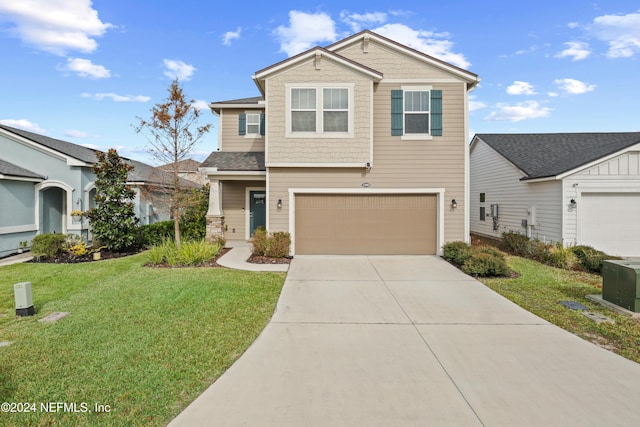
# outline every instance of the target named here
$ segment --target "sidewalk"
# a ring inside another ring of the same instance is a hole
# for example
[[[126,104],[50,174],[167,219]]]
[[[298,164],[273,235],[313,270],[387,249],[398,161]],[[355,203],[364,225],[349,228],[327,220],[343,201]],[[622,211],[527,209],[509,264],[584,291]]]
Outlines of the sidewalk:
[[[217,260],[218,264],[225,267],[230,268],[251,271],[287,272],[289,268],[289,264],[259,264],[249,263],[246,261],[251,255],[251,246],[249,242],[242,240],[228,240],[225,247],[233,248],[231,250]]]
[[[2,266],[9,265],[31,261],[34,257],[28,252],[26,253],[24,253],[11,256],[0,259],[0,267]]]

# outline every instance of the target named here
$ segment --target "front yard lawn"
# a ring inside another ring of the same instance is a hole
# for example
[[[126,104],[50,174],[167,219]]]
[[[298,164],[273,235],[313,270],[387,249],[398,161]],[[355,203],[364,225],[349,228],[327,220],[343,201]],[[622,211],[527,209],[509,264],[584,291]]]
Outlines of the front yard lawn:
[[[510,268],[521,276],[516,278],[478,278],[487,286],[531,312],[548,321],[591,342],[615,352],[640,364],[640,322],[628,316],[615,312],[589,300],[584,296],[592,294],[601,294],[602,277],[596,275],[574,271],[563,270],[547,266],[531,260],[514,256],[508,256],[507,261]],[[558,301],[575,301],[590,308],[590,312],[599,313],[614,320],[616,324],[594,322],[583,315],[581,311],[572,310],[561,305]]]
[[[265,327],[275,308],[285,277],[284,273],[256,273],[217,268],[191,268],[169,269],[143,267],[149,254],[143,253],[130,257],[83,264],[19,264],[0,268],[0,341],[12,344],[0,347],[0,402],[13,402],[16,410],[28,406],[29,413],[1,413],[0,424],[20,426],[35,425],[165,425],[212,383],[243,353]],[[16,318],[13,285],[24,281],[31,281],[36,312],[34,317]],[[69,316],[54,323],[43,323],[36,320],[54,312],[71,312]]]

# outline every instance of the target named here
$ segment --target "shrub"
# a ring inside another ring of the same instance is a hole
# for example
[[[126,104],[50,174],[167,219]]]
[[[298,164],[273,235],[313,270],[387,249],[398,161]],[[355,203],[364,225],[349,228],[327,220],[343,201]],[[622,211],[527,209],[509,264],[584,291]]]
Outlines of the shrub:
[[[513,254],[518,256],[527,257],[531,257],[531,248],[530,239],[525,235],[519,233],[511,232],[503,232],[502,235],[502,239],[500,243],[500,248],[505,251]]]
[[[462,271],[473,276],[494,277],[503,277],[508,275],[509,271],[506,261],[503,255],[494,250],[479,249],[474,251],[470,258],[465,261],[462,267]]]
[[[443,258],[447,261],[457,266],[462,266],[469,257],[470,259],[472,252],[472,247],[466,243],[462,241],[456,241],[447,243],[443,247]]]
[[[165,239],[174,239],[174,224],[173,219],[152,224],[142,225],[140,228],[140,234],[141,244],[146,246],[161,245]]]
[[[567,248],[561,243],[559,242],[554,245],[548,246],[544,261],[543,262],[548,265],[558,268],[565,269],[574,269],[578,264],[578,260],[571,248]]]
[[[601,274],[603,260],[618,260],[623,258],[609,255],[592,247],[583,245],[572,247],[571,250],[575,255],[581,267],[585,270],[589,272]]]
[[[150,263],[155,265],[166,264],[172,267],[177,266],[192,266],[202,264],[210,261],[217,256],[220,251],[221,247],[217,244],[204,240],[183,242],[177,250],[174,239],[165,239],[161,244],[152,246],[149,251],[149,257]]]
[[[263,227],[259,227],[255,229],[253,237],[251,241],[252,247],[252,254],[259,256],[265,256],[267,252],[268,248],[268,237],[266,229]]]
[[[74,234],[67,234],[65,241],[65,247],[66,251],[76,257],[81,257],[89,253],[89,249],[86,244],[83,240],[81,236]]]
[[[65,249],[65,245],[66,235],[55,233],[46,233],[35,236],[31,243],[31,251],[34,256],[44,256],[48,258],[52,258],[57,254]]]
[[[281,258],[287,256],[289,253],[291,241],[290,233],[286,232],[274,232],[269,236],[268,241],[268,247],[266,253],[266,255],[270,257]]]

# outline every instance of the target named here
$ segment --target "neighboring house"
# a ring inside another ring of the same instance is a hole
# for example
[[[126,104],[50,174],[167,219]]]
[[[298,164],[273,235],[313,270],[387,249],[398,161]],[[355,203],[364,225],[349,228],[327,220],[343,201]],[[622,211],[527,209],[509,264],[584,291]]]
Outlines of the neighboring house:
[[[202,186],[208,183],[208,179],[205,173],[199,170],[201,163],[195,160],[191,159],[185,159],[178,162],[178,176],[182,178],[196,183]],[[174,166],[172,163],[157,167],[164,171],[169,172],[173,171]]]
[[[208,157],[200,169],[208,174],[211,186],[207,233],[211,237],[223,234],[226,239],[249,239],[258,226],[265,226],[269,232],[286,231],[292,234],[291,254],[440,254],[445,241],[468,240],[468,94],[480,81],[476,75],[369,31],[364,31],[324,48],[317,47],[256,72],[253,78],[262,96],[211,103],[210,107],[219,118],[219,150]]]
[[[518,232],[545,241],[561,242],[565,245],[590,245],[611,255],[640,256],[640,132],[625,133],[494,134],[476,134],[470,147],[471,167],[471,219],[470,228],[473,233],[496,237],[507,231]]]
[[[64,141],[0,124],[0,257],[16,252],[22,240],[29,242],[39,233],[77,233],[90,240],[90,227],[87,218],[77,219],[70,215],[73,210],[85,211],[94,206],[95,178],[92,169],[97,160],[94,150]],[[170,182],[167,173],[140,162],[128,160],[134,166],[134,170],[130,172],[128,182],[136,192],[135,211],[142,225],[169,218],[169,208],[155,201],[154,196]],[[188,181],[183,181],[188,186],[199,187]]]

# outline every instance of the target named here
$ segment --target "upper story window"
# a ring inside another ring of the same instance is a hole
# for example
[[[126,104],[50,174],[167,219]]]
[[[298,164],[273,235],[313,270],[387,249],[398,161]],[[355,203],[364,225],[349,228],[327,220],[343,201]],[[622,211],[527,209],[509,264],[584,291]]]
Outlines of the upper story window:
[[[315,132],[317,123],[316,114],[317,103],[316,98],[316,88],[293,88],[291,91],[291,132]]]
[[[353,119],[353,84],[313,84],[306,87],[299,87],[292,85],[287,85],[289,95],[288,104],[288,115],[287,136],[292,137],[316,137],[337,138],[352,137]]]
[[[248,111],[239,115],[239,135],[252,138],[259,137],[265,134],[265,115],[258,111]]]
[[[430,139],[434,136],[442,136],[442,90],[433,90],[431,86],[404,86],[399,90],[391,90],[391,136],[400,136],[404,139]]]

